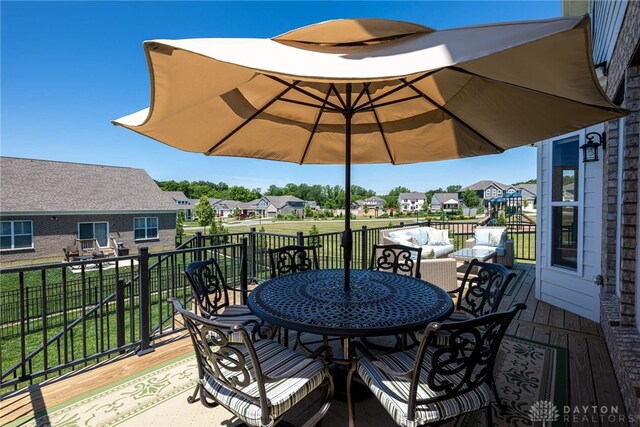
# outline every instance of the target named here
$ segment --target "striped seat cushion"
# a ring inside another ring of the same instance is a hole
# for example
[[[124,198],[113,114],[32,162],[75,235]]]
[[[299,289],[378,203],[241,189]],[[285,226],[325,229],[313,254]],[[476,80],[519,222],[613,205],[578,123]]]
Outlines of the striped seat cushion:
[[[278,418],[322,383],[325,377],[324,365],[321,361],[307,358],[303,355],[290,350],[278,343],[267,339],[255,341],[254,346],[263,374],[269,377],[277,377],[301,363],[302,368],[286,378],[273,383],[265,384],[267,397],[271,404],[271,415],[274,420]],[[259,426],[262,412],[260,406],[217,382],[210,375],[205,375],[204,387],[221,405],[228,409],[250,426]],[[252,397],[259,398],[258,386],[253,368],[249,368],[251,383],[245,387],[241,388],[242,392]],[[229,378],[238,374],[225,369],[221,369],[223,375]],[[248,365],[250,365],[248,353],[244,347],[243,354]]]
[[[415,423],[408,422],[408,399],[410,384],[410,380],[401,380],[384,373],[369,361],[362,358],[358,363],[357,370],[360,376],[394,419],[396,423],[403,426],[414,425],[421,425],[445,420],[486,407],[490,404],[490,387],[486,384],[457,397],[453,397],[430,404],[418,405],[416,410]],[[402,372],[412,369],[415,364],[417,349],[379,356],[377,357],[382,363],[395,371]],[[417,400],[431,398],[445,393],[443,392],[435,392],[428,387],[427,378],[430,369],[431,349],[427,349],[424,360],[417,393]],[[395,399],[383,391],[381,384],[394,391],[402,400]]]

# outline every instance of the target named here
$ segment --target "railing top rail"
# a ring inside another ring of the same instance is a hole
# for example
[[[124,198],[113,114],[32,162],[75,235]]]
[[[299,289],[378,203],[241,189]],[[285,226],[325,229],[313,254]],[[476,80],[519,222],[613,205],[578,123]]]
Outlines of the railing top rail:
[[[128,255],[126,256],[122,256],[76,261],[41,264],[0,269],[0,274],[6,274],[33,271],[41,271],[41,270],[75,266],[80,265],[99,264],[120,261],[134,260],[139,258],[139,255]],[[204,250],[219,249],[227,247],[240,247],[241,243],[229,243],[217,245],[195,248],[186,248],[167,251],[149,253],[150,256],[164,256],[176,254],[192,252],[196,250],[200,251]]]
[[[290,238],[295,238],[296,236],[296,234],[289,234],[273,233],[256,231],[256,235],[257,234],[265,236],[277,237]]]

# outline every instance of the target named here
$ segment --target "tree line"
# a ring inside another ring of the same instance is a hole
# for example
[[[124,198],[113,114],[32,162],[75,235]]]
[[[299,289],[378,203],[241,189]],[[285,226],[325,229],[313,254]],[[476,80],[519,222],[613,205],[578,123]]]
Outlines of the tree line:
[[[257,199],[265,195],[278,196],[289,195],[308,201],[314,201],[324,209],[339,209],[344,207],[345,196],[344,187],[337,185],[314,185],[289,183],[282,187],[271,185],[264,191],[260,188],[249,189],[242,186],[230,186],[223,182],[215,183],[207,181],[156,181],[157,185],[164,191],[182,191],[188,199],[199,199],[203,196],[214,198],[247,202]],[[390,190],[388,194],[377,196],[385,200],[384,208],[399,208],[398,197],[400,193],[407,193],[413,191],[403,186],[399,186]],[[376,192],[357,185],[351,185],[351,198],[352,202],[374,196]],[[436,193],[456,193],[460,191],[462,185],[450,185],[445,188],[432,189],[425,191],[427,206],[431,203],[432,196]],[[462,199],[468,207],[474,207],[481,202],[473,191],[467,191],[462,193]],[[528,183],[535,182],[535,179],[526,182]]]

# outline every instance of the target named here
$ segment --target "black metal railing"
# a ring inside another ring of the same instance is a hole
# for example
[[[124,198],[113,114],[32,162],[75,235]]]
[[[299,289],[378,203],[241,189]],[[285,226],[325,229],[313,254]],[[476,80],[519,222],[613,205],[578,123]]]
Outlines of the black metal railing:
[[[137,255],[63,263],[0,269],[0,394],[54,376],[130,351],[143,354],[152,350],[152,341],[182,328],[165,300],[169,296],[180,299],[186,304],[191,298],[191,290],[182,273],[190,261],[216,257],[230,286],[245,290],[249,283],[269,278],[270,270],[267,249],[292,244],[317,245],[321,269],[343,267],[341,232],[288,235],[258,232],[253,227],[249,232],[206,235],[199,233],[185,240],[176,250],[152,253],[142,247]],[[398,225],[373,228],[364,227],[353,230],[353,268],[368,268],[372,245],[380,241],[380,230],[405,227],[402,223]],[[508,227],[509,237],[513,239],[516,259],[535,260],[535,224],[518,224]],[[441,229],[448,229],[456,250],[463,247],[478,225],[472,222],[428,221],[419,224]],[[231,294],[234,303],[243,303],[241,292]]]
[[[0,352],[1,390],[14,389],[97,362],[129,350],[136,350],[140,355],[152,350],[151,341],[176,331],[176,323],[165,299],[170,296],[180,299],[186,304],[191,298],[191,291],[181,272],[190,261],[213,257],[223,260],[220,264],[231,287],[245,290],[248,282],[247,269],[247,238],[237,243],[201,247],[188,245],[181,249],[150,254],[146,248],[141,248],[139,254],[131,256],[14,268],[0,270],[0,281],[2,288],[11,287],[16,288],[3,295],[0,301]],[[233,303],[241,303],[240,293],[231,293]]]

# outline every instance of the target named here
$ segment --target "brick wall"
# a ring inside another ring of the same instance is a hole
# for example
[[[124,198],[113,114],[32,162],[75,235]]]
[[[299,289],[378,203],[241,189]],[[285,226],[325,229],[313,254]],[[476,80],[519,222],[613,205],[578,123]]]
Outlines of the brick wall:
[[[640,352],[640,335],[634,326],[620,326],[619,300],[615,294],[608,293],[601,296],[601,324],[620,390],[624,402],[627,415],[633,415],[634,421],[629,425],[640,426]]]
[[[633,415],[634,421],[631,425],[640,425],[640,333],[636,324],[636,282],[638,273],[637,269],[638,221],[638,169],[640,134],[640,66],[630,63],[640,43],[640,2],[632,1],[628,5],[615,49],[608,65],[607,93],[611,99],[624,87],[624,106],[631,111],[625,119],[623,156],[622,163],[622,182],[618,183],[618,170],[619,126],[619,121],[608,122],[606,126],[608,140],[607,149],[603,164],[603,174],[605,185],[605,196],[603,200],[603,220],[604,226],[602,239],[602,270],[605,280],[605,287],[601,295],[601,324],[616,376],[628,415]],[[621,245],[617,248],[616,235],[618,209],[621,214]],[[615,282],[617,272],[620,278],[620,299],[615,293]],[[621,260],[620,271],[616,272],[616,259],[619,252]],[[617,198],[618,184],[622,186],[622,201]]]
[[[103,215],[51,215],[29,216],[4,216],[0,219],[4,221],[17,220],[33,220],[34,249],[26,249],[0,252],[0,267],[5,268],[27,264],[50,262],[61,262],[64,258],[62,248],[75,243],[79,222],[109,222],[109,236],[115,238],[130,250],[130,254],[136,253],[139,246],[148,246],[151,252],[175,249],[175,227],[176,217],[174,213],[163,213],[161,214],[125,214]],[[133,231],[133,217],[148,216],[158,217],[159,227],[159,238],[142,241],[135,241]]]

